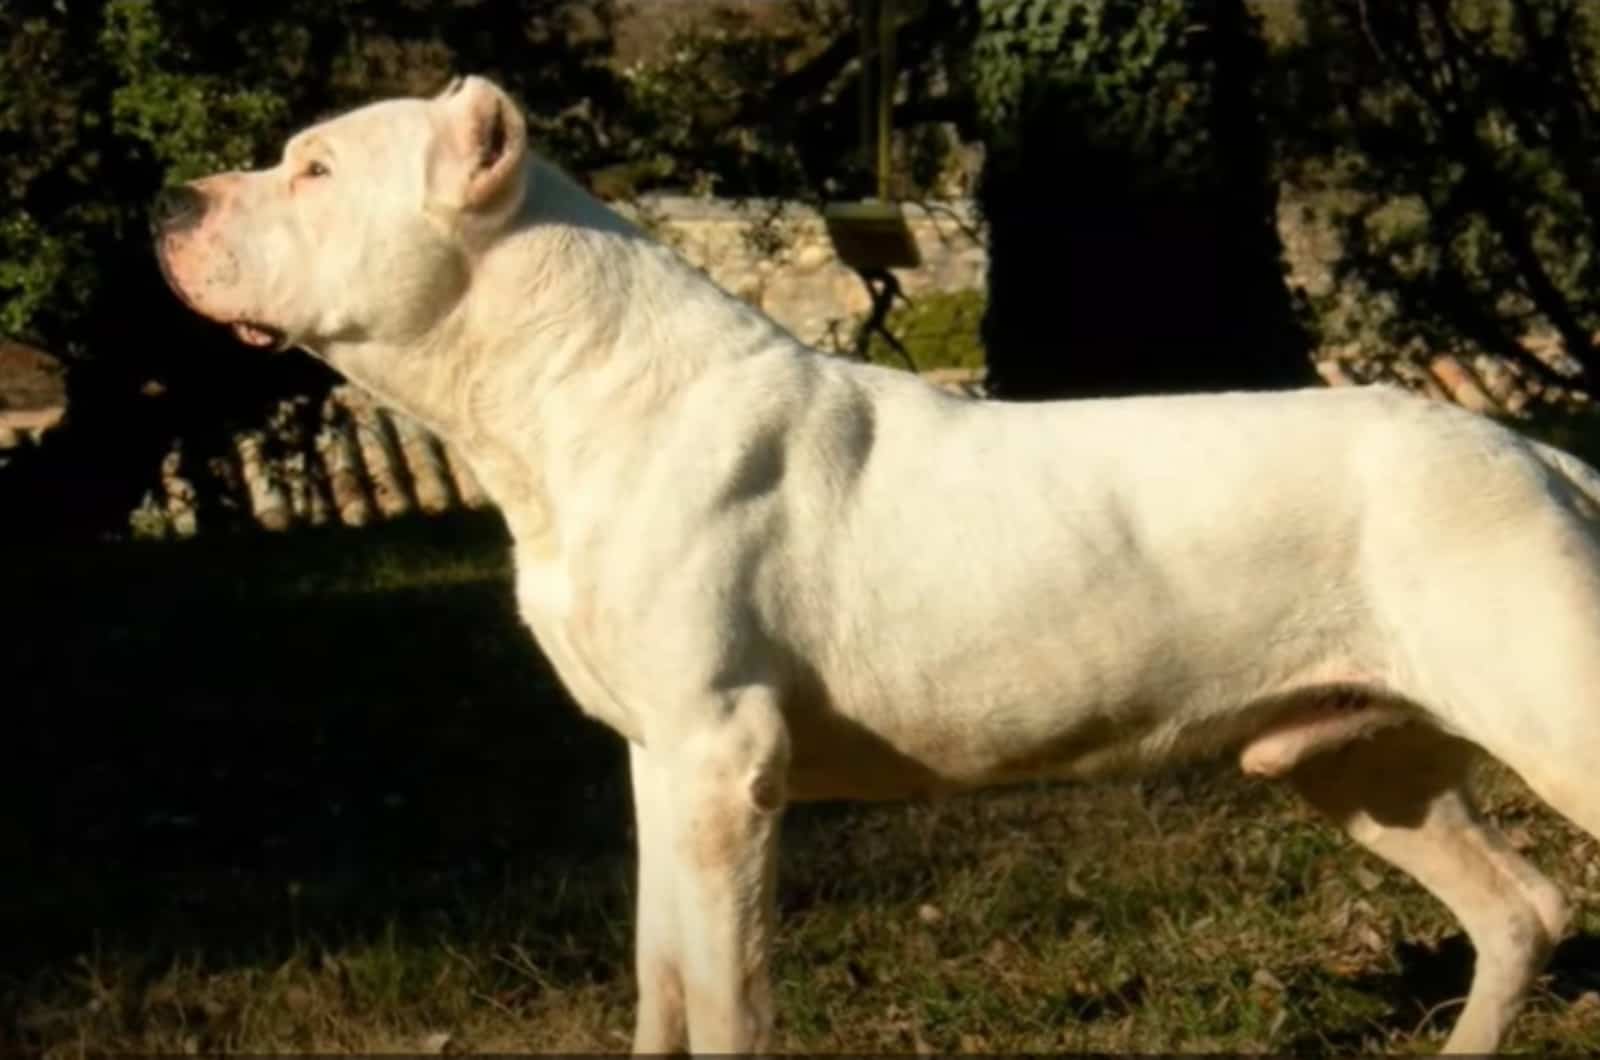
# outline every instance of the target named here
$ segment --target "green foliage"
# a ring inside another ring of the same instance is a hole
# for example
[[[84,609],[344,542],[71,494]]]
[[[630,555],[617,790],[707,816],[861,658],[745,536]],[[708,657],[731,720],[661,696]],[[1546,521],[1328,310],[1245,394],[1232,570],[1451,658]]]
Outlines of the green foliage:
[[[95,160],[103,155],[105,134],[103,115],[92,104],[98,84],[81,56],[93,46],[82,18],[61,14],[26,17],[8,4],[0,10],[0,126],[0,156],[8,160],[0,177],[0,329],[13,334],[29,334],[34,323],[52,311],[59,318],[80,309],[92,298],[96,277],[87,263],[92,254],[90,232],[117,228],[122,212],[92,190]]]
[[[0,219],[0,290],[9,294],[0,307],[0,334],[24,334],[30,324],[53,297],[79,304],[83,301],[83,290],[72,288],[68,261],[72,257],[67,240],[44,231],[35,219],[26,214],[18,213]]]
[[[273,134],[284,128],[288,101],[269,87],[237,88],[220,72],[183,73],[179,68],[187,58],[181,38],[174,35],[150,0],[109,0],[104,9],[104,28],[99,39],[119,80],[110,97],[113,131],[145,146],[163,167],[168,182],[183,181],[209,172],[246,167]]]
[[[1208,75],[1203,55],[1194,49],[1185,0],[1150,0],[1136,4],[1118,0],[979,0],[981,16],[971,69],[972,91],[992,149],[1012,149],[1038,110],[1049,110],[1051,121],[1068,124],[1099,148],[1129,152],[1147,163],[1141,171],[1167,175],[1189,168],[1207,140],[1203,122],[1196,124],[1195,113],[1206,102]]]
[[[1275,62],[1270,98],[1285,176],[1313,191],[1333,191],[1321,219],[1337,228],[1344,248],[1331,288],[1315,300],[1316,319],[1328,343],[1355,342],[1391,350],[1487,349],[1515,360],[1536,376],[1554,377],[1551,366],[1527,355],[1519,343],[1531,332],[1553,333],[1578,361],[1590,355],[1600,320],[1600,188],[1593,165],[1600,143],[1600,9],[1585,0],[1442,0],[1396,5],[1304,0],[1306,31]]]
[[[628,134],[617,142],[637,187],[659,183],[724,196],[773,195],[810,199],[855,196],[868,188],[868,171],[860,152],[858,39],[851,0],[776,0],[771,3],[710,8],[704,18],[679,22],[656,55],[625,64],[622,122]],[[963,95],[950,87],[971,29],[971,0],[895,0],[902,15],[895,58],[899,72],[896,132],[904,138],[898,176],[902,193],[913,196],[931,183],[955,144],[912,122],[956,116],[946,109]]]
[[[758,185],[798,187],[805,182],[798,144],[782,135],[787,123],[747,124],[736,117],[751,104],[751,94],[785,64],[787,57],[817,37],[813,27],[751,25],[747,18],[728,12],[706,24],[688,24],[673,34],[663,54],[650,62],[634,62],[622,70],[631,135],[624,146],[636,171],[642,167],[651,177],[679,184],[698,194],[738,194]],[[848,29],[836,4],[825,12],[835,32]]]

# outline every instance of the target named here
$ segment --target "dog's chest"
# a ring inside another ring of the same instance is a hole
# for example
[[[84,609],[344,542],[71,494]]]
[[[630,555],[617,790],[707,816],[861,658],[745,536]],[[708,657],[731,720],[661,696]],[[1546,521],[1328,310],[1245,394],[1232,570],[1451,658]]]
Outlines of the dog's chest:
[[[565,567],[559,563],[519,562],[516,583],[516,595],[520,614],[555,671],[582,710],[626,738],[637,743],[644,742],[640,720],[605,679],[599,666],[584,646],[584,638],[577,634],[588,621],[583,597],[574,591],[572,581]]]

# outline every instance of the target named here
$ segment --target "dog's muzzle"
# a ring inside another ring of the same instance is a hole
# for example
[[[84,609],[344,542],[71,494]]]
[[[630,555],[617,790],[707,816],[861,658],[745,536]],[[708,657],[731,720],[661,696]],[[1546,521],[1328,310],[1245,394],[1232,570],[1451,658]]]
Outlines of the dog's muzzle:
[[[187,185],[164,188],[156,197],[150,209],[150,226],[153,235],[171,234],[184,231],[198,225],[205,215],[208,205],[206,197],[195,189]]]

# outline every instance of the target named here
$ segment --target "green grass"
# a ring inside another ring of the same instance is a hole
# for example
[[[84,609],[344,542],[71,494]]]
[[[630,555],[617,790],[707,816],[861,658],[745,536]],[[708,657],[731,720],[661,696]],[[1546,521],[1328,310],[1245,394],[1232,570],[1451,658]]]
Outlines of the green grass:
[[[981,369],[986,361],[980,338],[980,329],[987,298],[980,290],[950,292],[925,292],[906,302],[898,303],[884,322],[890,333],[896,336],[912,357],[919,371],[954,368]],[[874,363],[895,367],[905,367],[905,359],[879,335],[873,335],[866,356]]]
[[[5,768],[0,771],[0,1051],[89,1052],[618,1050],[631,1024],[631,845],[623,754],[616,739],[576,714],[515,619],[501,526],[490,517],[279,537],[216,539],[10,556],[3,589],[10,633],[0,641]],[[776,973],[783,1048],[793,1050],[1222,1051],[1428,1050],[1464,987],[1470,957],[1452,922],[1411,884],[1350,848],[1275,786],[1241,781],[1225,763],[1155,781],[1084,787],[1036,786],[929,804],[800,807],[787,822]],[[1600,907],[1590,902],[1517,1028],[1517,1049],[1571,1052],[1600,1050]],[[1596,846],[1536,806],[1513,780],[1490,773],[1488,806],[1535,858],[1581,895],[1600,898]]]

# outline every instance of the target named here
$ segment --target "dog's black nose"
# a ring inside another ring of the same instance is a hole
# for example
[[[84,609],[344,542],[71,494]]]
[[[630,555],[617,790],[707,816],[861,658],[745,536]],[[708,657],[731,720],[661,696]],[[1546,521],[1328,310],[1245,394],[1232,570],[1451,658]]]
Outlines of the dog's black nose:
[[[152,231],[157,234],[184,230],[198,223],[204,215],[207,207],[207,201],[204,195],[187,184],[163,189],[157,196],[152,205],[150,219]]]

